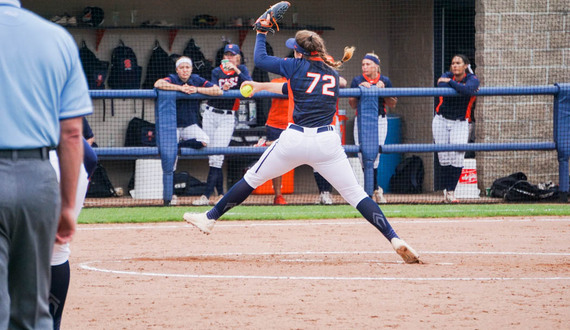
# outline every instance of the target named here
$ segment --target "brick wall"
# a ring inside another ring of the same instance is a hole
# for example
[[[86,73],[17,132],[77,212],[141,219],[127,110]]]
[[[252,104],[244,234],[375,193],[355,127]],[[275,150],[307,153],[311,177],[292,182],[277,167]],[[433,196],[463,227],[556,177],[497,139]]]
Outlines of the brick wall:
[[[568,35],[570,28],[569,8],[567,0],[479,0],[476,5],[476,52],[477,74],[481,81],[481,86],[504,86],[545,85],[567,81],[570,76],[569,60],[570,52],[570,39]],[[479,97],[477,107],[477,142],[515,142],[552,141],[552,112],[553,96],[506,96],[504,97]],[[558,181],[558,165],[556,152],[489,152],[477,154],[478,177],[481,188],[489,187],[496,178],[518,171],[523,171],[528,175],[531,182]]]

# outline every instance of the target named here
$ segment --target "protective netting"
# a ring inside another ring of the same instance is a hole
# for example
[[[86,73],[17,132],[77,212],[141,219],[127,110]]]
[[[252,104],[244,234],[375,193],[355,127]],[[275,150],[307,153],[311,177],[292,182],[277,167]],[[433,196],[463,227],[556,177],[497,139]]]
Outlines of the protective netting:
[[[363,75],[365,55],[372,52],[378,56],[381,72],[400,93],[382,97],[379,108],[386,108],[387,116],[375,116],[386,135],[384,152],[380,156],[376,178],[367,189],[377,200],[392,203],[438,203],[444,201],[444,190],[455,190],[460,202],[498,202],[504,199],[487,197],[494,180],[522,171],[530,184],[546,188],[559,183],[559,155],[554,142],[557,129],[555,115],[556,94],[549,90],[545,94],[532,87],[568,83],[570,50],[567,0],[537,1],[423,1],[332,0],[328,1],[293,1],[277,33],[268,37],[269,53],[286,58],[290,53],[284,42],[302,28],[317,31],[325,40],[329,54],[339,60],[345,46],[356,46],[354,57],[340,71],[350,89],[354,78]],[[219,77],[212,78],[212,70],[220,66],[228,43],[238,45],[242,63],[254,81],[269,81],[280,77],[255,68],[253,61],[255,34],[249,26],[272,3],[258,0],[201,2],[193,1],[97,1],[95,7],[84,1],[31,1],[22,1],[24,7],[67,28],[78,44],[91,90],[133,90],[132,97],[94,97],[94,114],[88,118],[98,150],[100,164],[105,170],[114,190],[99,198],[109,189],[91,190],[86,206],[124,205],[162,205],[164,197],[164,173],[157,143],[154,84],[158,80],[175,74],[175,61],[182,55],[190,56],[194,73],[215,84],[221,83]],[[172,146],[180,140],[172,185],[179,204],[212,203],[232,186],[259,157],[260,152],[235,153],[220,149],[224,157],[192,153],[214,147],[251,147],[267,136],[266,125],[272,98],[265,97],[248,100],[210,98],[176,101],[177,107],[200,108],[199,113],[190,111],[184,116],[194,116],[200,130],[188,129],[167,136]],[[487,93],[468,103],[470,116],[443,121],[437,130],[458,131],[461,136],[447,135],[448,143],[504,144],[501,148],[483,146],[481,150],[461,150],[465,155],[454,153],[451,165],[442,162],[437,152],[412,146],[434,143],[436,109],[441,101],[439,95],[415,89],[437,87],[439,78],[449,71],[455,54],[464,54],[482,88],[518,87],[520,92],[515,95],[498,91]],[[290,204],[334,203],[345,203],[335,188],[326,196],[327,184],[307,166],[302,166],[283,176],[281,193]],[[359,100],[344,95],[338,102],[337,129],[345,146],[355,146],[354,126]],[[256,190],[246,203],[273,204],[275,196],[272,183],[268,182]],[[358,153],[348,152],[350,163],[360,183],[365,186],[363,166]],[[200,132],[207,132],[208,147],[197,149],[204,141]],[[363,139],[377,134],[365,129],[360,132]],[[391,152],[389,145],[407,146]],[[397,97],[397,104],[387,104],[390,97]],[[383,196],[373,193],[382,187]],[[92,181],[103,181],[99,175]]]

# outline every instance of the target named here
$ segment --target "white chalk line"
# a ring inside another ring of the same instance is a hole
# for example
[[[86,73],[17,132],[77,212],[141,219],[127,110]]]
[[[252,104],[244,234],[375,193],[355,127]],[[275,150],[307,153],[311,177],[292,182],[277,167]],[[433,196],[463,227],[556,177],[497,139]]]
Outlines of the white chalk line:
[[[221,220],[217,222],[215,228],[244,227],[281,227],[304,226],[334,226],[361,225],[370,225],[365,219],[356,219],[353,221],[329,221],[323,222],[307,220],[262,220],[251,222],[246,224],[241,221],[227,221]],[[435,219],[417,220],[389,220],[390,223],[409,224],[428,224],[451,223],[484,223],[535,222],[539,223],[546,222],[570,222],[570,218],[568,219],[553,218],[539,219],[489,219],[484,218],[478,219],[441,220]],[[156,223],[158,224],[135,225],[129,224],[113,226],[96,226],[84,227],[80,225],[77,230],[81,231],[120,230],[165,229],[194,228],[186,223],[167,225]]]
[[[355,277],[333,276],[296,276],[246,275],[193,274],[162,273],[115,270],[92,266],[93,264],[109,262],[114,263],[122,263],[126,261],[130,261],[137,258],[124,258],[124,259],[112,261],[102,261],[104,260],[86,262],[79,264],[80,268],[91,271],[125,275],[186,278],[211,279],[247,279],[270,280],[315,280],[356,281],[510,281],[517,280],[530,281],[534,280],[551,281],[563,281],[570,280],[570,277],[451,277]],[[245,256],[270,256],[312,255],[351,254],[393,254],[393,251],[330,251],[326,252],[322,251],[294,251],[290,252],[230,253],[219,253],[195,254],[190,257],[195,257],[232,256],[236,257]],[[492,255],[524,255],[547,256],[570,256],[570,253],[511,252],[449,251],[421,251],[420,254]],[[325,260],[319,259],[281,259],[281,261],[290,262],[322,262]],[[367,260],[366,263],[388,263],[384,261],[372,260]],[[436,263],[437,266],[443,266],[454,265],[453,263]]]

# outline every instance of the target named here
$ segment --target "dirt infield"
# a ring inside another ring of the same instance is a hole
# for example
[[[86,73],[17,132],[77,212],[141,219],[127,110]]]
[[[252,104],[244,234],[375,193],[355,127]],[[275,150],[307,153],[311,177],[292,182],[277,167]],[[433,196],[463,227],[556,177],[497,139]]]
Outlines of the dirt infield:
[[[209,237],[182,223],[107,225],[80,225],[72,246],[72,281],[62,324],[63,329],[152,329],[175,328],[195,329],[216,328],[251,329],[313,329],[317,328],[352,329],[385,328],[412,329],[423,328],[476,329],[519,328],[567,329],[570,323],[570,219],[553,217],[532,218],[434,219],[390,219],[398,233],[420,252],[425,265],[404,265],[388,243],[366,220],[259,221],[219,222]]]

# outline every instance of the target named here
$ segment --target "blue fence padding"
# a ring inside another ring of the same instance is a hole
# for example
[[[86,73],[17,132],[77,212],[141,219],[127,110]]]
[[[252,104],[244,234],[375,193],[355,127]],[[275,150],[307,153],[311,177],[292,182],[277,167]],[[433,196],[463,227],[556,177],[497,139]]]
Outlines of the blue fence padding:
[[[382,146],[381,153],[410,153],[456,151],[488,151],[527,150],[555,150],[556,146],[554,142],[536,142],[532,143],[479,143],[457,144],[394,144]]]
[[[163,173],[163,199],[167,205],[172,200],[173,190],[173,181],[174,165],[176,160],[178,149],[177,133],[176,128],[177,123],[176,114],[176,102],[178,94],[183,94],[178,92],[157,90],[158,96],[155,106],[156,136],[156,140],[161,157]]]
[[[537,94],[546,95],[555,95],[559,93],[561,84],[537,86],[497,87],[481,87],[475,95],[479,96],[522,95],[533,95]],[[454,89],[450,88],[379,88],[377,89],[369,89],[374,95],[384,97],[397,96],[425,97],[448,96],[460,95]],[[157,96],[157,90],[89,90],[90,96],[94,99],[120,99],[124,98],[155,99]],[[185,99],[232,98],[239,98],[243,99],[239,91],[235,90],[225,91],[222,96],[210,96],[199,94],[189,94],[179,93],[178,97]],[[362,91],[358,88],[344,88],[339,91],[340,97],[358,97],[362,96]],[[263,91],[256,94],[254,98],[287,98],[287,96]]]
[[[427,144],[396,144],[384,145],[381,150],[384,154],[395,153],[425,153],[447,151],[483,151],[532,150],[555,150],[557,145],[553,142],[541,142],[539,143],[480,143],[458,144],[443,145]],[[220,154],[231,155],[261,155],[268,147],[251,147],[209,147],[197,150],[190,148],[180,148],[180,156],[204,156]],[[94,149],[97,155],[109,159],[110,157],[133,158],[133,159],[146,156],[155,157],[160,155],[158,147],[100,147]],[[343,147],[347,153],[356,153],[360,152],[360,147],[356,145],[344,145]]]
[[[158,156],[159,152],[158,147],[96,147],[98,148],[93,148],[95,152],[98,156]]]
[[[96,99],[120,99],[125,98],[148,99],[157,99],[157,92],[154,90],[91,90],[89,91],[91,98]]]
[[[374,174],[373,167],[378,151],[378,97],[374,92],[375,88],[372,89],[361,86],[359,86],[361,94],[358,105],[358,137],[360,142],[364,177],[364,188],[370,197],[375,189],[373,181]]]
[[[561,197],[561,201],[567,202],[567,197],[570,183],[569,170],[570,144],[570,83],[565,83],[563,84],[554,84],[561,89],[559,93],[555,98],[554,105],[554,140],[557,146],[559,166],[559,188],[562,193]]]
[[[478,143],[454,145],[414,144],[397,144],[385,145],[381,151],[387,153],[457,151],[493,151],[516,150],[557,150],[559,155],[560,190],[567,194],[569,185],[568,160],[570,152],[570,83],[543,86],[487,87],[480,88],[476,95],[481,96],[516,95],[554,95],[554,142],[520,143]],[[133,98],[146,99],[156,99],[155,116],[157,127],[157,138],[158,148],[99,148],[95,152],[105,158],[122,157],[154,157],[160,154],[163,169],[164,197],[165,202],[171,200],[173,191],[173,168],[178,152],[177,144],[168,141],[176,141],[176,127],[175,102],[177,98],[190,99],[233,98],[244,99],[238,91],[227,91],[221,96],[209,96],[198,94],[186,94],[178,92],[153,90],[93,90],[89,92],[93,99]],[[458,96],[457,92],[451,88],[384,88],[342,88],[339,93],[340,97],[360,97],[359,110],[359,132],[367,132],[366,136],[360,138],[361,143],[360,147],[353,145],[343,146],[347,153],[362,153],[363,157],[365,180],[365,190],[370,195],[373,190],[373,161],[379,149],[377,137],[377,117],[378,97],[402,96],[417,97]],[[265,148],[242,147],[212,148],[208,147],[198,150],[183,147],[180,151],[181,156],[205,156],[213,154],[243,154],[252,155],[261,154]],[[286,98],[286,96],[263,91],[256,94],[254,98]]]

